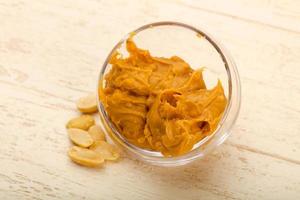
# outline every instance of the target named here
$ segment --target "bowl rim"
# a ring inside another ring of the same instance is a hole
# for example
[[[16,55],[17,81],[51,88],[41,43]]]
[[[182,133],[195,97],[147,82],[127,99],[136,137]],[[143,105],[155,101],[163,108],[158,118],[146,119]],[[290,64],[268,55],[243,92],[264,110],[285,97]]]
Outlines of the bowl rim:
[[[128,33],[115,45],[106,58],[99,73],[97,85],[97,104],[100,115],[100,117],[105,129],[109,134],[112,139],[125,148],[130,153],[135,155],[139,159],[154,165],[167,166],[176,166],[185,164],[193,161],[206,155],[213,149],[223,143],[229,135],[229,131],[236,121],[240,110],[241,100],[241,87],[239,75],[236,65],[227,49],[209,33],[201,28],[201,30],[190,25],[184,23],[172,21],[161,21],[144,25]],[[174,26],[188,29],[204,37],[214,48],[220,56],[224,64],[227,73],[228,83],[228,101],[222,117],[217,127],[214,132],[197,143],[197,148],[196,148],[185,154],[174,157],[160,157],[147,155],[148,150],[145,150],[134,145],[127,141],[117,130],[113,123],[111,122],[99,97],[99,89],[102,85],[105,72],[111,57],[132,34],[138,34],[144,30],[151,28],[159,27],[162,26]],[[217,134],[219,136],[218,140],[213,141]],[[211,140],[215,145],[208,145]],[[203,150],[199,149],[203,146],[207,146]],[[223,126],[225,122],[228,123],[226,127]],[[225,134],[221,135],[222,131]]]

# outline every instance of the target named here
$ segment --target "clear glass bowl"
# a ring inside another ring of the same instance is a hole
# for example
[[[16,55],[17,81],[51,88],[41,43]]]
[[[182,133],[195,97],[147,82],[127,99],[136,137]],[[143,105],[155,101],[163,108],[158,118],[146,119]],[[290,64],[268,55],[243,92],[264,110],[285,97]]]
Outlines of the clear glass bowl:
[[[217,40],[204,30],[195,28],[186,24],[175,22],[158,22],[145,25],[131,32],[116,44],[106,59],[99,74],[98,89],[102,86],[101,82],[104,78],[105,74],[108,73],[111,68],[109,61],[113,53],[118,50],[125,56],[128,55],[125,47],[125,43],[132,33],[135,32],[134,40],[138,47],[149,50],[152,56],[165,57],[169,57],[176,55],[182,58],[191,65],[192,68],[196,69],[201,67],[205,67],[204,75],[204,79],[208,88],[211,88],[216,85],[219,78],[222,82],[225,93],[228,99],[228,103],[222,118],[213,134],[203,139],[198,143],[194,147],[191,151],[181,156],[168,158],[164,157],[158,152],[142,149],[128,142],[117,130],[114,125],[110,120],[98,96],[98,106],[100,117],[106,132],[110,135],[111,139],[129,152],[134,157],[142,161],[152,164],[162,166],[178,166],[187,164],[206,155],[219,145],[222,144],[229,135],[231,129],[237,118],[240,109],[241,93],[241,87],[238,72],[235,63],[227,50]]]

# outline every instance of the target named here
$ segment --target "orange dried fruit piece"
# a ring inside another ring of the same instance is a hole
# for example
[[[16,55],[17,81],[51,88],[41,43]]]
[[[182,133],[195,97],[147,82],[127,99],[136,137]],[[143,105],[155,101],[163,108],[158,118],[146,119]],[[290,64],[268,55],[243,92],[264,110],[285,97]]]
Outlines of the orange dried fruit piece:
[[[93,113],[97,112],[98,108],[97,110],[97,103],[96,94],[92,93],[93,94],[90,94],[86,96],[79,99],[76,104],[78,110],[83,113]]]
[[[69,121],[66,126],[68,129],[71,128],[75,128],[85,130],[87,131],[89,128],[95,124],[95,122],[94,118],[90,115],[81,115],[81,116],[74,118]]]
[[[97,167],[101,166],[104,162],[104,160],[102,156],[100,154],[93,151],[92,150],[76,146],[74,146],[69,150],[68,154],[71,160],[80,165],[86,166],[89,167]]]
[[[88,149],[90,149],[97,153],[106,160],[115,161],[118,159],[119,159],[120,156],[118,148],[104,141],[97,141]]]
[[[90,146],[94,143],[94,141],[92,137],[88,132],[81,129],[73,128],[71,128],[67,130],[69,137],[73,143],[81,147],[85,147],[86,148]]]
[[[103,132],[102,128],[98,125],[94,125],[90,127],[88,131],[88,132],[95,142],[96,141],[106,141],[106,138],[104,133]]]

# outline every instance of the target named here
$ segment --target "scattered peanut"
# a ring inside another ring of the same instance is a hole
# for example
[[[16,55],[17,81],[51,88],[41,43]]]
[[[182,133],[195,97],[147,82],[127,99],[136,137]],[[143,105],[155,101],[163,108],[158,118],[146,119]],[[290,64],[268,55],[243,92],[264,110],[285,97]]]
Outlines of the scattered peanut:
[[[104,141],[96,141],[91,147],[90,145],[90,149],[94,151],[100,155],[106,160],[114,161],[118,159],[120,157],[118,149],[114,146]]]
[[[72,161],[73,161],[78,164],[89,167],[96,167],[101,166],[104,162],[103,156],[102,158],[101,155],[91,150],[80,147],[74,146],[69,150],[68,154]]]
[[[88,132],[81,129],[73,128],[71,128],[67,130],[70,138],[72,142],[79,146],[83,147],[87,147],[91,146],[94,142],[93,138],[92,137]]]
[[[71,119],[66,125],[67,130],[70,140],[76,145],[69,149],[68,154],[71,160],[80,165],[91,167],[96,167],[100,166],[104,164],[105,160],[109,160],[113,161],[117,160],[120,156],[119,151],[116,147],[106,142],[106,138],[104,133],[102,129],[99,125],[95,125],[95,121],[93,116],[85,114],[75,118]],[[79,99],[77,103],[77,109],[83,113],[93,113],[97,111],[96,94],[91,94],[87,96]]]
[[[94,141],[106,141],[106,139],[105,135],[102,130],[100,126],[98,125],[94,125],[90,127],[88,131],[89,135],[90,134]]]
[[[83,113],[92,113],[97,112],[97,103],[96,94],[92,93],[94,94],[89,94],[88,96],[80,98],[77,102],[76,104],[79,111],[81,111]]]
[[[95,122],[94,118],[90,115],[81,115],[81,116],[74,118],[69,121],[66,126],[68,129],[71,128],[76,128],[80,129],[85,130],[87,131],[89,128],[95,124]]]

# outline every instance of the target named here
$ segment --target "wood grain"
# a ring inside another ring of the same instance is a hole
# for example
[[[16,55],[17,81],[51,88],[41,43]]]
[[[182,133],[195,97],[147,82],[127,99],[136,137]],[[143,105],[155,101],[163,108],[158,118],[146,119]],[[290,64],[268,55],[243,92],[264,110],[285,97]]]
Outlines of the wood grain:
[[[119,0],[109,1],[91,0],[63,1],[55,0],[29,1],[16,0],[8,1],[0,0],[0,19],[1,23],[0,40],[0,142],[0,199],[7,199],[300,199],[300,68],[300,6],[298,1],[258,1],[190,1],[177,0],[159,1],[135,0],[131,1]],[[125,33],[143,24],[163,20],[172,20],[179,21],[207,29],[223,42],[233,55],[240,71],[243,92],[240,116],[227,142],[206,158],[184,167],[167,169],[145,165],[127,156],[118,164],[108,163],[104,169],[88,169],[77,166],[68,159],[66,152],[70,145],[64,126],[68,119],[79,114],[75,109],[74,101],[91,91],[95,90],[97,76],[101,65],[111,48]]]

